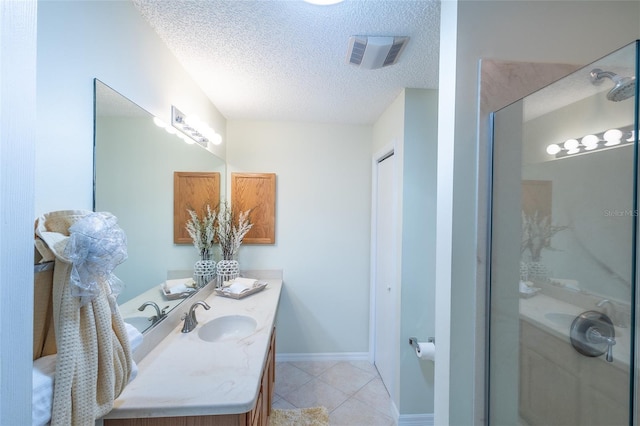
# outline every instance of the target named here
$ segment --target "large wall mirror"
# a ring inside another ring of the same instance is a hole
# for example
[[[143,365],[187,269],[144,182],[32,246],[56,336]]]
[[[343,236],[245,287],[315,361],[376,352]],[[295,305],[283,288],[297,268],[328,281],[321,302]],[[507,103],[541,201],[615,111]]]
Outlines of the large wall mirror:
[[[197,144],[188,144],[154,124],[152,115],[96,78],[95,82],[94,211],[109,211],[118,218],[119,224],[126,233],[128,245],[128,259],[116,268],[115,273],[124,283],[124,289],[118,297],[118,302],[125,319],[134,312],[144,320],[137,308],[147,300],[156,301],[161,308],[178,305],[184,299],[168,300],[162,292],[161,285],[168,279],[189,277],[199,254],[192,244],[174,244],[174,172],[219,172],[221,197],[225,187],[226,166],[223,160]],[[154,315],[153,309],[142,314]]]

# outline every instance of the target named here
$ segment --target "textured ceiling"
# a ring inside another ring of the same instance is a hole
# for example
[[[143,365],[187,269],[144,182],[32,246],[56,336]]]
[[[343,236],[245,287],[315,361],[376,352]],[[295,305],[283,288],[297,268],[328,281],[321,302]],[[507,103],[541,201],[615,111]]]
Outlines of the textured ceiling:
[[[134,4],[200,87],[227,119],[280,120],[359,124],[372,124],[404,88],[437,88],[440,2],[432,0],[349,0],[333,6],[314,6],[299,0],[203,0],[197,1],[133,0]],[[409,36],[410,40],[398,63],[381,69],[365,70],[346,63],[348,40],[351,35],[387,36]]]

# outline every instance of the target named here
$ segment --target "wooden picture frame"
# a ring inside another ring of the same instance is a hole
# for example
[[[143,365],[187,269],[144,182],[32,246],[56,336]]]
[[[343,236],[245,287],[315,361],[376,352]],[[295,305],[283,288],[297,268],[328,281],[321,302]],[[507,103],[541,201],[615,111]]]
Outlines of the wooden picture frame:
[[[552,181],[546,180],[522,180],[522,210],[526,217],[532,217],[536,213],[540,218],[547,217],[551,218],[552,208]]]
[[[275,217],[276,195],[276,173],[231,173],[231,205],[235,215],[246,210],[251,210],[249,217],[253,226],[243,239],[243,244],[275,244]]]
[[[186,224],[190,218],[187,210],[195,210],[200,218],[202,218],[208,204],[213,210],[218,208],[220,201],[220,172],[174,172],[174,244],[194,244],[186,229]]]

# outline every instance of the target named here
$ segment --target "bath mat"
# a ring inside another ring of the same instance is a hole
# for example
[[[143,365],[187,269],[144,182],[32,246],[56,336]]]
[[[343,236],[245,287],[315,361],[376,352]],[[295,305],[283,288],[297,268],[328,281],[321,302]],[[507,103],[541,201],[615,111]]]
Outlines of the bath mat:
[[[327,409],[324,407],[310,407],[312,408],[292,409],[273,409],[269,418],[269,426],[329,426],[329,417]]]

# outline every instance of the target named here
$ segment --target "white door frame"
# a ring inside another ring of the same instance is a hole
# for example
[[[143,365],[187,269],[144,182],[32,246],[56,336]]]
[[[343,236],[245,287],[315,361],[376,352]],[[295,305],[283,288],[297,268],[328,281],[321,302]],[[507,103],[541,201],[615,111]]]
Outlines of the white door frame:
[[[31,424],[32,389],[31,385],[32,369],[33,299],[33,267],[34,257],[33,238],[36,131],[36,106],[37,4],[36,0],[6,1],[0,0],[0,113],[0,178],[3,188],[0,194],[0,254],[0,269],[2,273],[0,277],[0,325],[5,332],[0,335],[0,358],[2,363],[0,378],[10,391],[0,393],[0,424]],[[23,283],[19,292],[10,283]]]

